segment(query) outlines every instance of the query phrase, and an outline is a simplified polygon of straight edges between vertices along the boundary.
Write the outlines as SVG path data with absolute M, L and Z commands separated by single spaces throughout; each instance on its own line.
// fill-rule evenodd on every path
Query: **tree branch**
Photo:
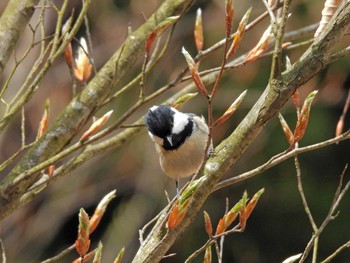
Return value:
M 15 46 L 19 39 L 22 32 L 25 28 L 33 14 L 35 9 L 34 6 L 38 4 L 39 0 L 11 0 L 8 4 L 0 19 L 0 74 L 2 73 L 9 58 Z
M 336 144 L 344 140 L 350 140 L 350 131 L 347 131 L 339 136 L 322 142 L 307 146 L 294 149 L 290 151 L 286 151 L 276 155 L 271 158 L 265 163 L 249 171 L 233 177 L 220 182 L 214 187 L 213 191 L 216 191 L 222 188 L 251 178 L 269 169 L 290 158 L 310 151 L 314 151 L 321 148 L 326 147 L 330 145 Z
M 169 0 L 164 2 L 154 14 L 137 30 L 130 35 L 128 37 L 123 45 L 101 69 L 95 77 L 90 82 L 84 90 L 74 98 L 39 141 L 28 151 L 9 174 L 0 182 L 0 218 L 4 217 L 13 211 L 18 205 L 19 199 L 38 178 L 39 173 L 18 182 L 17 184 L 12 184 L 18 175 L 49 158 L 62 150 L 77 133 L 81 127 L 109 94 L 112 88 L 132 67 L 143 50 L 144 44 L 148 35 L 158 24 L 169 16 L 178 15 L 192 3 L 192 0 Z
M 166 252 L 180 235 L 181 236 L 189 224 L 193 221 L 204 202 L 218 181 L 240 157 L 260 132 L 264 126 L 278 111 L 299 86 L 306 82 L 321 70 L 326 64 L 330 49 L 333 46 L 337 43 L 343 34 L 350 20 L 350 2 L 346 1 L 338 10 L 323 34 L 320 38 L 315 40 L 313 44 L 295 64 L 289 69 L 282 73 L 280 78 L 270 82 L 264 92 L 248 114 L 232 134 L 219 145 L 215 148 L 215 153 L 207 162 L 203 173 L 204 179 L 201 184 L 193 195 L 187 209 L 186 217 L 183 220 L 176 228 L 169 231 L 165 228 L 166 210 L 162 215 L 145 241 L 143 246 L 141 246 L 133 261 L 134 263 L 145 262 L 159 262 Z

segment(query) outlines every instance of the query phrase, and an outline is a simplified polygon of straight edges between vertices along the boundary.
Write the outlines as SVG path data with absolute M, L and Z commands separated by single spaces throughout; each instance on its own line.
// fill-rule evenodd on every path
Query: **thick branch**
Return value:
M 320 71 L 326 63 L 328 58 L 329 47 L 334 46 L 343 34 L 350 20 L 350 4 L 347 0 L 335 15 L 323 35 L 318 39 L 314 43 L 294 65 L 282 74 L 281 79 L 272 81 L 265 90 L 260 98 L 253 107 L 234 132 L 215 149 L 215 154 L 207 161 L 204 172 L 205 178 L 202 183 L 192 197 L 187 209 L 187 213 L 184 219 L 175 229 L 168 231 L 165 227 L 165 211 L 137 253 L 133 261 L 134 263 L 159 262 L 177 238 L 182 235 L 187 226 L 194 220 L 199 210 L 217 182 L 229 169 L 234 164 L 260 132 L 264 126 L 279 110 L 298 87 L 307 81 Z
M 144 43 L 149 33 L 162 21 L 168 17 L 180 14 L 193 0 L 169 0 L 164 2 L 158 10 L 137 30 L 129 35 L 122 47 L 118 50 L 84 89 L 82 92 L 75 97 L 44 135 L 24 156 L 15 167 L 4 179 L 0 184 L 0 190 L 1 194 L 0 201 L 0 219 L 5 216 L 18 206 L 19 199 L 37 179 L 38 175 L 32 176 L 20 181 L 16 184 L 13 183 L 18 175 L 49 158 L 61 150 L 71 140 L 94 111 L 106 98 L 109 95 L 112 88 L 132 67 L 143 50 Z
M 38 4 L 39 0 L 11 0 L 8 4 L 5 10 L 0 19 L 0 74 L 2 73 L 9 58 L 15 46 L 19 39 L 22 32 L 26 26 L 33 14 L 35 9 L 34 6 Z

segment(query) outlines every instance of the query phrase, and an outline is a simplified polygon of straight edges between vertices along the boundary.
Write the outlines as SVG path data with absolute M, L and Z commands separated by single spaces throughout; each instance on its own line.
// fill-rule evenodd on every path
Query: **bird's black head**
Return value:
M 161 106 L 155 106 L 149 109 L 145 117 L 145 121 L 149 132 L 161 138 L 165 138 L 165 137 L 170 135 L 171 133 L 174 120 L 174 116 L 175 112 L 173 111 L 172 111 L 171 107 L 163 105 L 159 105 Z
M 165 150 L 174 150 L 181 146 L 185 141 L 192 133 L 193 129 L 193 122 L 191 118 L 186 114 L 182 113 L 171 107 L 164 105 L 154 106 L 149 109 L 145 117 L 145 122 L 147 126 L 149 132 L 153 135 L 163 139 L 163 145 L 162 145 Z

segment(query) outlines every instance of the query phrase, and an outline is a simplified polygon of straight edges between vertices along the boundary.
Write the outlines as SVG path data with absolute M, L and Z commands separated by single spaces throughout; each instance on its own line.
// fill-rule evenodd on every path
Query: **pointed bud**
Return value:
M 187 201 L 180 206 L 179 202 L 176 202 L 173 207 L 173 208 L 170 213 L 169 216 L 167 223 L 167 226 L 169 230 L 171 230 L 173 229 L 181 223 L 187 211 L 186 209 L 189 202 L 189 199 L 187 199 Z
M 204 179 L 200 178 L 189 184 L 174 205 L 172 211 L 170 212 L 167 224 L 168 229 L 170 230 L 174 228 L 179 224 L 181 223 L 187 211 L 187 208 L 193 194 L 196 191 L 203 180 Z
M 197 50 L 197 51 L 201 51 L 203 48 L 203 38 L 204 40 L 203 33 L 203 29 L 202 16 L 202 12 L 200 8 L 198 8 L 197 11 L 195 24 L 194 31 L 194 37 Z
M 190 72 L 195 71 L 193 72 L 197 71 L 197 66 L 195 62 L 192 57 L 184 47 L 182 47 L 182 53 L 184 56 L 188 65 Z
M 220 219 L 216 229 L 215 235 L 218 235 L 222 233 L 226 230 L 225 225 L 225 216 Z
M 271 36 L 271 25 L 269 25 L 269 26 L 264 32 L 262 36 L 257 44 L 248 54 L 245 59 L 246 62 L 250 62 L 254 61 L 260 57 L 267 49 L 269 45 L 269 43 Z
M 76 250 L 80 256 L 80 257 L 84 257 L 89 249 L 90 245 L 89 232 L 89 218 L 87 214 L 83 208 L 80 209 L 79 218 L 79 223 L 78 236 L 75 244 Z
M 294 139 L 295 143 L 299 142 L 303 137 L 305 133 L 308 123 L 311 106 L 314 99 L 318 91 L 316 90 L 309 94 L 304 102 L 302 109 L 297 122 L 296 127 L 294 131 Z
M 68 43 L 64 51 L 64 56 L 66 63 L 69 67 L 72 67 L 73 63 L 73 52 L 71 43 Z
M 121 263 L 121 261 L 125 251 L 125 247 L 123 247 L 118 254 L 116 258 L 113 263 Z
M 284 42 L 283 44 L 282 42 L 281 48 L 284 49 L 292 45 L 294 43 L 290 42 Z
M 212 232 L 213 232 L 211 220 L 209 215 L 206 211 L 202 212 L 204 213 L 205 227 L 206 232 L 210 238 L 212 236 Z
M 216 229 L 215 235 L 218 235 L 224 232 L 234 221 L 237 217 L 240 210 L 241 212 L 243 203 L 242 198 L 240 201 L 235 204 L 227 214 L 226 214 L 220 219 Z
M 200 93 L 201 93 L 207 97 L 209 96 L 208 92 L 203 83 L 199 75 L 197 66 L 195 62 L 191 56 L 183 46 L 182 51 L 182 52 L 185 58 L 189 68 L 192 78 L 196 85 L 196 86 Z
M 80 257 L 73 261 L 72 263 L 86 263 L 88 262 L 94 257 L 96 250 L 94 250 L 90 252 L 85 255 L 83 256 L 85 257 Z
M 293 145 L 294 143 L 294 137 L 293 133 L 289 127 L 287 123 L 283 117 L 282 114 L 279 113 L 278 115 L 279 119 L 280 122 L 285 136 L 289 144 L 289 145 Z
M 245 191 L 241 200 L 241 202 L 242 206 L 241 206 L 239 215 L 240 227 L 244 230 L 246 226 L 246 218 L 247 220 L 246 213 L 246 206 L 248 198 L 247 192 Z
M 88 56 L 89 53 L 88 50 L 87 44 L 85 38 L 82 37 L 80 40 L 80 45 L 78 51 L 78 55 L 76 59 L 75 60 L 74 74 L 77 80 L 81 82 L 85 82 L 90 78 L 92 71 L 92 65 Z
M 233 22 L 234 12 L 232 0 L 225 0 L 225 9 L 226 31 L 226 37 L 229 38 L 231 34 L 232 26 Z
M 289 257 L 282 262 L 283 263 L 292 263 L 296 262 L 301 258 L 302 254 L 303 253 L 299 253 L 299 254 L 294 255 L 290 257 Z
M 343 133 L 344 127 L 344 120 L 343 116 L 341 116 L 337 124 L 335 134 L 336 137 L 339 136 Z
M 54 173 L 55 169 L 55 165 L 50 165 L 48 168 L 48 175 L 51 177 Z
M 257 192 L 252 198 L 247 205 L 245 209 L 245 214 L 246 218 L 245 220 L 247 221 L 255 207 L 261 196 L 264 192 L 264 188 L 263 188 Z
M 49 114 L 50 114 L 50 101 L 48 98 L 45 103 L 45 107 L 43 115 L 39 124 L 39 126 L 37 134 L 37 140 L 42 137 L 42 136 L 45 132 L 47 130 Z
M 172 104 L 171 106 L 174 108 L 178 109 L 179 110 L 182 106 L 185 103 L 191 99 L 198 95 L 198 92 L 194 92 L 196 93 L 187 93 L 181 96 L 173 103 Z
M 296 90 L 291 97 L 292 101 L 293 104 L 296 109 L 299 109 L 300 105 L 300 98 L 298 90 Z
M 146 40 L 145 49 L 147 54 L 149 54 L 154 44 L 157 37 L 157 33 L 155 29 L 154 31 L 151 32 L 148 36 Z
M 240 22 L 238 28 L 236 32 L 233 40 L 228 52 L 227 53 L 226 58 L 228 58 L 234 54 L 238 48 L 239 47 L 244 35 L 246 29 L 247 23 L 248 23 L 252 8 L 249 8 L 248 10 L 243 17 Z
M 95 210 L 93 215 L 90 220 L 90 230 L 89 228 L 90 234 L 96 229 L 104 214 L 108 205 L 112 199 L 114 199 L 116 195 L 116 190 L 113 190 L 105 196 L 103 198 L 100 202 Z
M 169 26 L 173 24 L 178 20 L 180 16 L 171 16 L 169 17 L 168 17 L 158 25 L 156 30 L 157 30 L 158 35 L 162 34 Z
M 285 68 L 288 69 L 286 70 L 291 69 L 292 65 L 289 57 L 286 53 L 285 58 Z M 297 89 L 296 91 L 298 91 Z
M 341 115 L 336 127 L 336 131 L 335 135 L 338 136 L 339 136 L 343 133 L 345 122 L 345 117 L 348 111 L 350 104 L 350 91 L 349 89 L 348 93 L 343 110 L 342 115 Z
M 204 258 L 203 263 L 211 263 L 212 261 L 212 251 L 211 246 L 207 246 L 207 249 L 206 247 Z
M 93 123 L 88 130 L 84 133 L 80 139 L 80 141 L 84 141 L 86 140 L 92 135 L 99 131 L 102 127 L 108 120 L 113 112 L 113 110 L 110 110 L 100 118 L 94 121 Z
M 181 206 L 191 198 L 193 194 L 203 182 L 204 181 L 204 177 L 202 177 L 198 179 L 189 183 L 188 185 L 181 195 L 179 199 L 179 202 L 180 206 Z
M 179 16 L 172 16 L 165 19 L 165 20 L 158 24 L 156 28 L 148 35 L 145 45 L 145 49 L 147 54 L 149 54 L 158 36 L 160 36 L 167 28 L 178 20 Z
M 93 263 L 99 263 L 101 262 L 102 254 L 102 250 L 103 246 L 101 242 L 99 242 L 98 245 L 97 250 L 96 248 L 95 255 L 93 261 Z
M 233 114 L 237 109 L 243 100 L 247 92 L 247 90 L 246 90 L 240 94 L 240 95 L 230 106 L 220 118 L 216 120 L 213 126 L 215 127 L 220 125 L 224 123 L 227 119 L 233 115 Z
M 321 20 L 319 26 L 316 31 L 314 35 L 315 38 L 319 37 L 324 30 L 326 26 L 329 22 L 332 17 L 338 8 L 342 0 L 326 0 L 324 4 L 324 7 L 321 13 L 322 15 Z

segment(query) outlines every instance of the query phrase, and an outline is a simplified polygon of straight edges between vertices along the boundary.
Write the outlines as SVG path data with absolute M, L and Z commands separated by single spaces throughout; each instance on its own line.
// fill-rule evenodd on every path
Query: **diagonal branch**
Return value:
M 19 39 L 22 32 L 25 28 L 33 14 L 35 9 L 34 7 L 38 4 L 39 0 L 11 0 L 8 4 L 0 19 L 0 74 L 2 73 L 9 58 L 15 46 Z
M 0 183 L 0 219 L 12 212 L 18 204 L 19 199 L 38 178 L 38 174 L 32 176 L 15 184 L 12 183 L 18 175 L 49 158 L 64 148 L 77 133 L 81 127 L 105 99 L 109 94 L 112 88 L 132 67 L 143 50 L 144 44 L 149 33 L 162 21 L 170 16 L 179 14 L 191 4 L 193 0 L 166 0 L 159 8 L 140 28 L 129 35 L 122 47 L 110 59 L 84 89 L 83 91 L 74 98 L 39 141 L 37 141 L 34 145 L 23 157 L 14 168 Z
M 275 35 L 276 36 L 275 43 L 274 54 L 273 52 L 271 71 L 270 80 L 277 78 L 280 74 L 281 73 L 282 59 L 282 46 L 284 35 L 286 24 L 288 18 L 288 14 L 291 1 L 292 0 L 285 0 L 283 6 L 282 11 L 282 15 L 277 25 L 277 30 L 278 30 Z
M 261 131 L 266 123 L 275 115 L 297 88 L 306 82 L 321 70 L 327 62 L 328 56 L 330 51 L 330 47 L 335 46 L 343 34 L 350 20 L 350 2 L 345 1 L 333 18 L 322 36 L 313 43 L 313 44 L 295 64 L 281 75 L 280 79 L 271 81 L 259 99 L 248 114 L 232 134 L 219 145 L 215 148 L 215 153 L 207 162 L 203 173 L 204 179 L 193 196 L 188 206 L 186 216 L 183 220 L 175 229 L 168 231 L 165 226 L 165 220 L 166 210 L 162 215 L 145 241 L 143 245 L 138 251 L 133 261 L 134 263 L 145 262 L 159 262 L 178 237 L 182 235 L 185 230 L 194 219 L 208 196 L 218 181 L 235 163 Z
M 294 149 L 290 151 L 285 151 L 272 157 L 265 163 L 251 170 L 236 176 L 227 179 L 217 183 L 213 191 L 216 191 L 224 187 L 226 187 L 251 178 L 257 175 L 262 173 L 267 170 L 294 156 L 296 156 L 310 151 L 314 151 L 321 148 L 336 144 L 342 141 L 350 139 L 350 131 L 348 131 L 334 138 L 318 143 L 303 147 L 299 147 Z

